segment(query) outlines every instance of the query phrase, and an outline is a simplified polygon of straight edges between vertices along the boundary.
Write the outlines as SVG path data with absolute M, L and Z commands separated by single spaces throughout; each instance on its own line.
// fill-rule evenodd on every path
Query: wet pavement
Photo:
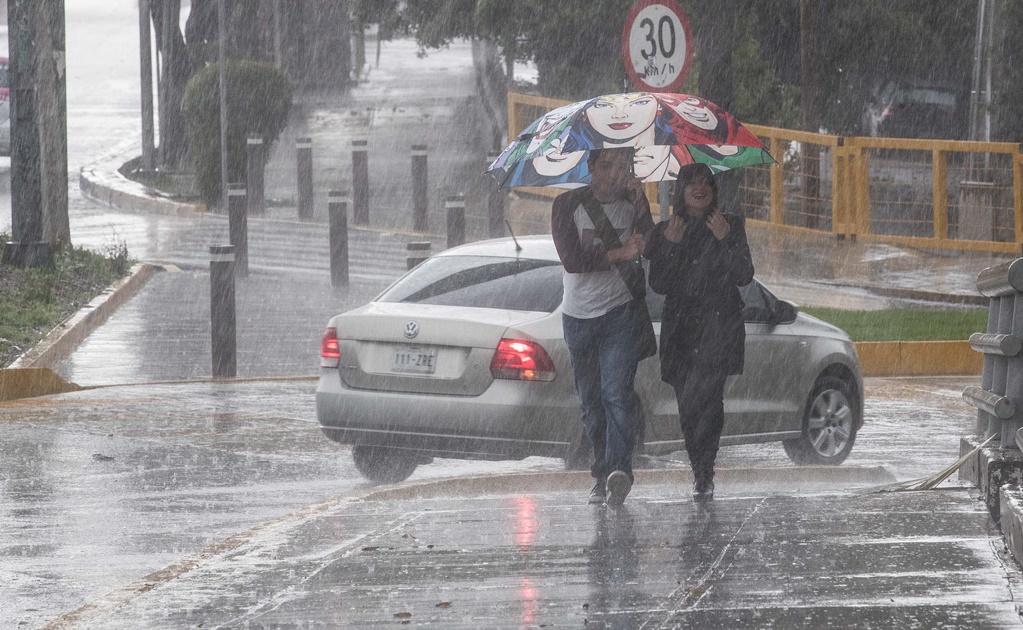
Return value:
M 685 459 L 658 459 L 658 468 L 640 471 L 637 486 L 621 512 L 584 505 L 590 483 L 586 473 L 564 473 L 559 459 L 532 458 L 519 462 L 435 461 L 398 486 L 375 487 L 360 479 L 346 450 L 323 437 L 316 426 L 312 378 L 108 387 L 0 405 L 3 510 L 0 514 L 0 577 L 8 603 L 0 613 L 0 627 L 368 627 L 405 621 L 439 627 L 558 627 L 595 624 L 599 627 L 917 627 L 990 628 L 1022 626 L 1014 611 L 1021 575 L 974 490 L 951 480 L 932 493 L 862 494 L 863 488 L 935 473 L 957 457 L 959 436 L 971 431 L 975 414 L 958 396 L 975 378 L 867 378 L 866 423 L 846 464 L 832 469 L 794 468 L 778 443 L 722 449 L 714 511 L 700 511 L 688 500 Z

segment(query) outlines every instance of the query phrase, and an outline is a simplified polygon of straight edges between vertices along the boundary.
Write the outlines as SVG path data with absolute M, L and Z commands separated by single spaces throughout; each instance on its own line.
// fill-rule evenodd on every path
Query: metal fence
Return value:
M 740 172 L 739 203 L 748 219 L 794 230 L 808 230 L 832 233 L 836 236 L 930 248 L 1016 253 L 1023 247 L 1023 144 L 886 138 L 844 137 L 753 125 L 745 126 L 761 138 L 778 164 L 743 168 Z M 564 105 L 565 101 L 509 92 L 509 138 L 513 137 L 547 110 Z M 654 184 L 646 189 L 655 215 L 660 213 Z M 533 193 L 552 197 L 558 192 L 534 188 Z
M 990 298 L 987 332 L 971 334 L 970 343 L 971 348 L 984 354 L 981 387 L 972 386 L 964 389 L 963 399 L 978 409 L 976 434 L 985 438 L 999 434 L 1002 448 L 1023 448 L 1021 436 L 1017 435 L 1023 425 L 1023 325 L 1023 257 L 1016 260 L 986 269 L 978 275 L 977 288 L 980 293 Z

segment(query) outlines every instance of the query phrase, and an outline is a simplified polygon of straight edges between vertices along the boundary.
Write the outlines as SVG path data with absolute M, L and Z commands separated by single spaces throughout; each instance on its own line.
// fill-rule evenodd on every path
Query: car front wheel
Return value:
M 406 450 L 362 445 L 352 447 L 353 460 L 357 469 L 366 479 L 378 483 L 398 483 L 407 479 L 411 476 L 419 464 L 419 460 L 414 453 Z
M 854 444 L 857 430 L 856 423 L 859 413 L 858 404 L 851 388 L 844 380 L 833 376 L 824 376 L 819 378 L 808 399 L 805 411 L 801 438 L 782 442 L 786 452 L 795 465 L 839 465 L 847 458 Z

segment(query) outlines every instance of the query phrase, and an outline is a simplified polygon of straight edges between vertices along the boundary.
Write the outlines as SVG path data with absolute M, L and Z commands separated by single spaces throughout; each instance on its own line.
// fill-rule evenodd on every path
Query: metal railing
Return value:
M 1023 330 L 1023 257 L 1016 260 L 985 269 L 978 275 L 977 288 L 980 293 L 990 298 L 987 329 L 986 333 L 974 333 L 970 338 L 971 349 L 984 354 L 981 387 L 972 386 L 965 389 L 962 395 L 965 401 L 978 409 L 976 434 L 985 438 L 999 434 L 1002 448 L 1023 448 L 1023 436 L 1019 435 L 1023 422 Z
M 1023 144 L 836 136 L 747 124 L 748 129 L 762 139 L 779 163 L 769 166 L 753 166 L 740 169 L 739 202 L 747 219 L 789 229 L 831 233 L 837 237 L 894 243 L 925 248 L 1017 253 L 1023 248 Z M 516 93 L 508 93 L 509 139 L 545 112 L 568 102 Z M 655 215 L 659 214 L 655 184 L 646 189 Z M 559 191 L 531 189 L 534 194 L 554 197 Z

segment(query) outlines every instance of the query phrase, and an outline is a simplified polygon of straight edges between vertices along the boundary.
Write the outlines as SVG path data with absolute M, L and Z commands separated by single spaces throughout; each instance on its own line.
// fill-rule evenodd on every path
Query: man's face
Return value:
M 591 188 L 596 196 L 603 201 L 609 201 L 619 197 L 626 188 L 632 176 L 632 151 L 611 149 L 603 151 L 599 157 L 590 165 L 591 177 Z

